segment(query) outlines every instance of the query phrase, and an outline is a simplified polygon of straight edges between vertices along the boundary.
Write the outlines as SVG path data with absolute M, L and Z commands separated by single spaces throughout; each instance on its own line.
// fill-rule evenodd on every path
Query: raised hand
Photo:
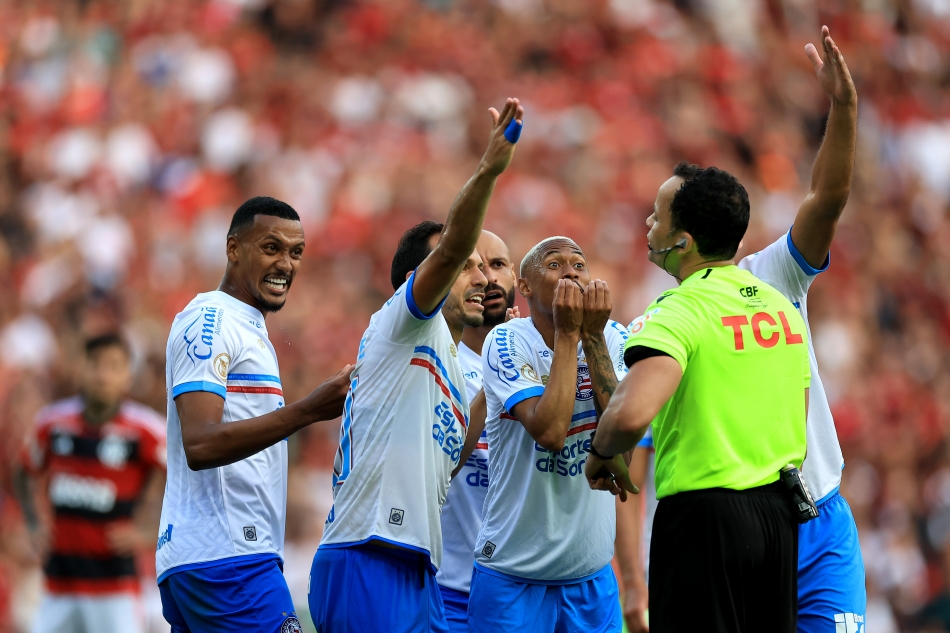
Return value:
M 511 161 L 515 150 L 515 144 L 506 139 L 505 132 L 512 121 L 516 121 L 515 125 L 523 125 L 524 110 L 518 99 L 508 98 L 500 114 L 495 108 L 489 108 L 493 123 L 488 146 L 478 168 L 488 174 L 497 176 L 505 170 Z
M 610 291 L 605 281 L 597 279 L 591 281 L 584 292 L 584 320 L 581 332 L 582 336 L 602 335 L 607 325 L 612 308 Z
M 343 407 L 350 385 L 350 375 L 354 366 L 348 364 L 342 369 L 328 379 L 304 398 L 311 410 L 311 414 L 315 417 L 317 421 L 333 419 L 342 415 Z
M 855 86 L 843 56 L 831 37 L 828 26 L 822 26 L 822 55 L 820 55 L 814 44 L 809 43 L 805 47 L 806 54 L 812 63 L 822 89 L 834 99 L 844 104 L 849 105 L 856 103 L 857 98 Z
M 518 306 L 514 306 L 513 308 L 508 308 L 506 311 L 505 322 L 515 319 L 521 318 L 520 311 Z
M 553 305 L 553 315 L 556 334 L 571 335 L 579 336 L 584 320 L 584 298 L 581 287 L 570 279 L 560 279 L 555 290 Z

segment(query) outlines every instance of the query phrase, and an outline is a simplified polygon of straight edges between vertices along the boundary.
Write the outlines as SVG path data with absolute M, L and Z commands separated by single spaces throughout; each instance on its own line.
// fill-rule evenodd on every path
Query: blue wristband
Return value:
M 514 118 L 506 129 L 504 133 L 505 138 L 512 144 L 516 144 L 520 138 L 523 128 L 523 123 Z

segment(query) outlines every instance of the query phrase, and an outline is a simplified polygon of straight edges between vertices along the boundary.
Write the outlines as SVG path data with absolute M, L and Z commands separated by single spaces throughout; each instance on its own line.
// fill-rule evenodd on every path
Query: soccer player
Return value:
M 627 331 L 609 318 L 611 303 L 609 289 L 604 281 L 591 279 L 584 254 L 573 239 L 553 236 L 536 245 L 522 261 L 518 284 L 530 307 L 531 318 L 515 319 L 494 328 L 485 341 L 482 356 L 490 451 L 489 484 L 482 526 L 477 539 L 469 608 L 470 630 L 482 633 L 509 631 L 621 631 L 619 589 L 610 564 L 615 535 L 615 501 L 607 495 L 591 494 L 583 473 L 593 429 L 625 369 L 621 355 Z
M 156 553 L 158 580 L 165 617 L 175 633 L 226 631 L 298 633 L 301 629 L 282 570 L 287 481 L 287 437 L 311 423 L 340 416 L 348 383 L 349 365 L 299 402 L 287 405 L 282 393 L 277 358 L 265 324 L 266 314 L 281 310 L 300 266 L 304 248 L 304 234 L 297 214 L 290 206 L 273 198 L 255 197 L 242 204 L 234 214 L 226 239 L 227 268 L 218 290 L 198 295 L 173 321 L 166 350 L 168 474 Z
M 479 440 L 473 452 L 454 477 L 442 509 L 443 557 L 436 579 L 443 599 L 448 626 L 452 633 L 468 633 L 468 606 L 476 537 L 481 526 L 484 502 L 488 487 L 488 438 L 482 422 Z M 475 247 L 484 263 L 484 273 L 487 279 L 482 303 L 484 320 L 481 326 L 465 327 L 459 347 L 459 359 L 470 401 L 482 388 L 482 369 L 481 352 L 484 340 L 493 327 L 504 322 L 510 311 L 514 309 L 516 276 L 507 245 L 494 233 L 483 231 Z M 472 403 L 470 434 L 476 432 L 477 420 L 476 405 Z
M 843 460 L 829 404 L 821 382 L 810 335 L 808 345 L 812 373 L 807 426 L 807 456 L 801 471 L 820 509 L 820 516 L 799 528 L 798 604 L 798 632 L 803 633 L 832 633 L 839 630 L 859 631 L 864 620 L 866 605 L 865 575 L 856 526 L 848 504 L 839 493 Z M 795 305 L 807 325 L 807 293 L 817 274 L 827 269 L 830 263 L 829 251 L 838 221 L 848 198 L 851 184 L 857 131 L 857 95 L 848 68 L 827 27 L 822 28 L 822 54 L 810 43 L 805 48 L 821 86 L 832 99 L 826 133 L 813 168 L 811 186 L 790 230 L 760 252 L 744 258 L 737 264 L 778 290 Z
M 453 473 L 461 460 L 469 409 L 457 348 L 465 325 L 482 325 L 485 278 L 476 248 L 488 204 L 497 179 L 510 163 L 524 114 L 517 99 L 508 99 L 501 113 L 490 109 L 493 120 L 488 146 L 473 177 L 464 186 L 451 209 L 436 246 L 429 252 L 429 240 L 440 229 L 437 223 L 424 223 L 408 231 L 401 240 L 390 271 L 395 295 L 373 316 L 361 342 L 345 409 L 333 480 L 334 503 L 311 568 L 309 601 L 313 622 L 320 633 L 381 631 L 400 632 L 447 631 L 441 596 L 434 575 L 441 565 L 442 538 L 439 514 Z
M 33 541 L 43 548 L 46 538 L 33 504 L 32 478 L 37 478 L 53 515 L 51 551 L 44 565 L 47 592 L 35 617 L 34 630 L 38 633 L 112 633 L 145 631 L 134 555 L 151 549 L 159 511 L 159 498 L 165 477 L 165 433 L 163 420 L 155 411 L 125 398 L 132 382 L 130 349 L 118 334 L 107 334 L 87 340 L 80 395 L 52 404 L 40 412 L 22 461 L 26 470 L 17 472 L 17 491 Z

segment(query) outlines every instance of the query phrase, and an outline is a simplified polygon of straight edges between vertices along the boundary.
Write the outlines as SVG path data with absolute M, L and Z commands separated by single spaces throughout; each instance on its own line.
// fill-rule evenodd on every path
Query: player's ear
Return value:
M 408 280 L 412 275 L 415 271 L 415 269 L 412 269 L 406 273 L 405 280 Z
M 687 232 L 683 231 L 676 239 L 674 243 L 675 247 L 682 253 L 689 252 L 695 245 L 695 241 L 691 235 Z
M 531 296 L 531 291 L 530 287 L 526 278 L 521 277 L 517 279 L 518 288 L 521 295 L 527 299 Z
M 229 263 L 237 263 L 239 258 L 238 257 L 239 242 L 238 237 L 234 235 L 227 236 L 226 252 Z

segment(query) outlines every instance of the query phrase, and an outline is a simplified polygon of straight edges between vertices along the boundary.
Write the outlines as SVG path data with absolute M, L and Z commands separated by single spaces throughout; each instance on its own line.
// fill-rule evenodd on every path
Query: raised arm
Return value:
M 606 282 L 598 279 L 590 282 L 584 293 L 584 321 L 581 331 L 581 341 L 589 369 L 593 390 L 595 407 L 599 416 L 607 408 L 610 398 L 615 391 L 619 382 L 607 347 L 604 333 L 612 308 L 610 292 Z
M 813 169 L 810 190 L 799 210 L 792 231 L 792 241 L 807 263 L 814 268 L 821 268 L 825 261 L 833 239 L 837 223 L 848 199 L 851 184 L 855 154 L 857 123 L 857 95 L 851 76 L 843 57 L 830 35 L 829 28 L 825 25 L 822 29 L 822 56 L 813 44 L 806 45 L 805 50 L 814 67 L 820 85 L 831 98 L 831 104 L 826 133 L 818 153 Z
M 506 169 L 514 154 L 514 144 L 506 138 L 505 131 L 514 120 L 516 128 L 522 126 L 524 111 L 517 99 L 508 99 L 501 113 L 492 108 L 488 109 L 494 119 L 487 149 L 478 166 L 476 172 L 464 186 L 450 209 L 443 233 L 438 244 L 416 271 L 412 286 L 413 300 L 423 314 L 431 314 L 447 295 L 467 260 L 474 250 L 481 231 L 488 203 L 492 195 L 497 177 Z
M 583 296 L 579 287 L 571 280 L 561 279 L 555 291 L 554 304 L 555 333 L 552 366 L 548 381 L 541 396 L 527 399 L 515 405 L 512 412 L 539 446 L 550 451 L 558 451 L 563 448 L 573 414 L 577 385 L 577 349 L 583 317 Z
M 189 467 L 193 470 L 202 470 L 222 466 L 242 460 L 288 437 L 302 428 L 315 422 L 334 419 L 342 414 L 343 405 L 349 385 L 349 375 L 352 367 L 348 365 L 300 401 L 261 416 L 235 422 L 222 423 L 224 399 L 215 393 L 200 391 L 183 393 L 174 399 L 180 420 L 183 445 Z

